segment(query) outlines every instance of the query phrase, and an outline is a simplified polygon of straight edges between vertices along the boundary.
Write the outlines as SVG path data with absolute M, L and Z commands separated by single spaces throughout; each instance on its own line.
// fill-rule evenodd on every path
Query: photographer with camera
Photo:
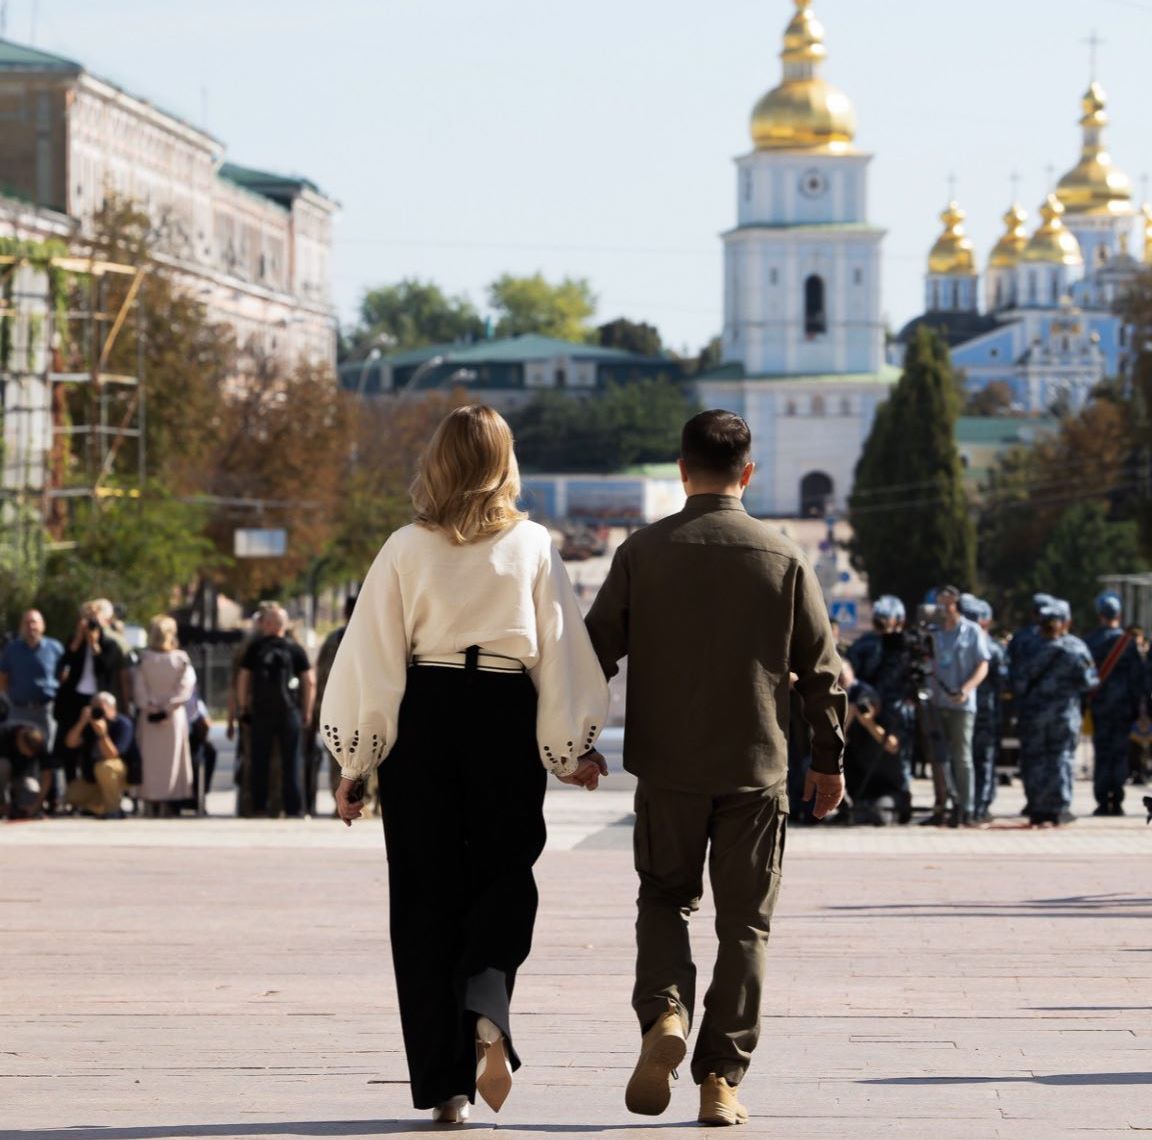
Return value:
M 902 600 L 886 594 L 873 603 L 873 629 L 857 640 L 846 652 L 860 691 L 850 693 L 850 718 L 858 727 L 848 738 L 845 763 L 848 795 L 855 803 L 889 799 L 897 822 L 908 823 L 911 817 L 911 770 L 916 721 L 917 672 L 909 638 L 903 629 L 907 614 Z
M 104 819 L 123 819 L 121 805 L 128 781 L 129 762 L 133 754 L 135 735 L 131 720 L 118 712 L 117 698 L 110 692 L 102 691 L 95 694 L 82 710 L 76 723 L 67 734 L 65 744 L 75 753 L 79 753 L 79 773 L 67 786 L 67 802 L 81 813 Z
M 122 647 L 105 629 L 105 618 L 111 619 L 111 607 L 99 600 L 86 602 L 81 606 L 76 627 L 58 666 L 59 685 L 55 702 L 57 733 L 53 754 L 55 766 L 63 769 L 65 786 L 75 779 L 78 768 L 74 747 L 68 744 L 72 729 L 95 695 L 100 692 L 110 692 L 121 704 L 126 697 L 125 672 L 126 662 Z

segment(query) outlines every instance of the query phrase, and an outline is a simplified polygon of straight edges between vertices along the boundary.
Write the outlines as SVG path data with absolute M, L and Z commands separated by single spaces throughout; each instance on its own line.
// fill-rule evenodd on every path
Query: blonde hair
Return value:
M 411 491 L 417 524 L 442 530 L 454 543 L 463 544 L 496 534 L 527 516 L 516 506 L 521 488 L 511 431 L 506 421 L 494 409 L 480 404 L 456 408 L 441 421 L 423 455 Z
M 167 652 L 178 648 L 177 629 L 177 622 L 169 616 L 163 615 L 157 615 L 150 620 L 147 643 L 147 649 L 158 652 Z

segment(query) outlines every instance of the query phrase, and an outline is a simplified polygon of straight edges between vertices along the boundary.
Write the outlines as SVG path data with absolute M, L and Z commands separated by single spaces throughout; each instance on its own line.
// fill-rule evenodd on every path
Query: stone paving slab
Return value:
M 346 830 L 329 821 L 65 821 L 0 828 L 0 1140 L 170 1140 L 403 1135 L 432 1131 L 408 1101 L 386 934 L 386 866 L 377 823 Z M 773 937 L 762 1042 L 743 1090 L 753 1118 L 737 1135 L 787 1137 L 1044 1138 L 1152 1133 L 1152 829 L 1130 818 L 1053 831 L 797 830 L 790 834 L 785 883 Z M 549 850 L 540 863 L 542 905 L 535 950 L 517 989 L 518 1044 L 527 1060 L 498 1128 L 517 1135 L 697 1136 L 695 1090 L 682 1080 L 666 1117 L 651 1121 L 628 1116 L 621 1102 L 637 1039 L 629 1008 L 634 885 L 625 847 Z M 566 791 L 549 798 L 549 813 L 592 812 L 598 797 Z M 708 901 L 692 924 L 704 972 L 711 959 Z M 628 830 L 598 818 L 573 827 L 591 835 Z M 470 1132 L 494 1131 L 494 1116 L 480 1105 Z

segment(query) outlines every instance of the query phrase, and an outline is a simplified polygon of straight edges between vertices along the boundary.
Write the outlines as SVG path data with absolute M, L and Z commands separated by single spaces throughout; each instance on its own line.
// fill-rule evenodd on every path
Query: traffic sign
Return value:
M 853 600 L 838 599 L 832 602 L 830 608 L 830 618 L 839 623 L 842 629 L 852 629 L 856 627 L 859 618 L 858 603 Z

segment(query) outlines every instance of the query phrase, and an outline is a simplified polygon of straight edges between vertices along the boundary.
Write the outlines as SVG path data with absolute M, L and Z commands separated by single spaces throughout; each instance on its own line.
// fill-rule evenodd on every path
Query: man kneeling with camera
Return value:
M 65 743 L 69 749 L 79 750 L 80 774 L 68 784 L 66 801 L 80 813 L 104 819 L 123 819 L 121 805 L 127 784 L 128 770 L 128 755 L 134 741 L 134 728 L 131 720 L 118 712 L 117 701 L 111 693 L 99 691 L 82 711 L 78 720 L 68 734 Z

